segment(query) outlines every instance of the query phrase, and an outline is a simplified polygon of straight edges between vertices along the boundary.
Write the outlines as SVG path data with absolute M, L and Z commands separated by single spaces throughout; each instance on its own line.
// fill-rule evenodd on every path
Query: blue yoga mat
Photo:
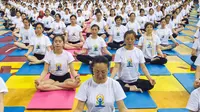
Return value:
M 5 82 L 10 78 L 11 74 L 9 73 L 0 73 L 0 76 L 4 81 Z
M 27 61 L 18 71 L 16 74 L 17 75 L 40 75 L 42 72 L 44 68 L 44 64 L 30 65 L 29 65 Z
M 130 109 L 144 109 L 153 108 L 157 108 L 157 106 L 151 97 L 148 92 L 141 93 L 137 92 L 126 92 L 126 96 L 127 96 L 124 100 L 124 102 L 127 108 Z M 115 102 L 115 107 L 117 107 L 117 105 Z
M 86 64 L 82 63 L 82 64 L 78 72 L 78 74 L 83 75 L 92 74 L 91 69 L 90 71 L 90 66 Z M 112 75 L 110 73 L 110 69 L 108 72 L 108 76 Z
M 196 67 L 192 61 L 191 59 L 191 55 L 182 55 L 178 54 L 177 56 L 187 63 L 188 64 L 192 66 L 192 67 L 196 69 Z
M 174 50 L 165 50 L 161 52 L 165 53 L 163 54 L 172 55 L 177 55 L 178 53 Z
M 14 107 L 4 107 L 4 112 L 24 112 L 25 111 L 25 107 L 16 107 L 12 106 Z
M 154 76 L 167 76 L 171 74 L 165 66 L 166 65 L 162 65 L 150 64 L 146 64 L 146 66 L 150 74 Z M 144 74 L 141 69 L 140 67 L 139 71 L 143 76 Z
M 190 48 L 192 48 L 193 44 L 194 43 L 182 43 L 185 45 Z
M 188 112 L 190 111 L 184 108 L 166 108 L 164 109 L 158 109 L 158 111 L 156 112 Z
M 6 36 L 2 35 L 1 34 L 0 38 L 4 38 Z
M 4 43 L 0 43 L 0 48 L 4 47 L 6 44 Z
M 24 53 L 25 55 L 28 51 L 29 50 L 21 49 L 18 49 L 14 50 L 11 54 L 10 52 L 9 56 L 24 56 Z
M 4 55 L 0 55 L 0 61 L 1 61 L 7 56 Z
M 194 73 L 176 73 L 178 74 L 174 74 L 174 76 L 179 82 L 179 84 L 180 82 L 182 86 L 190 93 L 194 90 L 193 84 L 195 79 L 195 77 Z
M 12 32 L 7 32 L 9 33 L 4 34 L 4 36 L 12 36 Z
M 108 47 L 108 51 L 112 54 L 116 54 L 116 51 L 118 50 L 110 49 Z

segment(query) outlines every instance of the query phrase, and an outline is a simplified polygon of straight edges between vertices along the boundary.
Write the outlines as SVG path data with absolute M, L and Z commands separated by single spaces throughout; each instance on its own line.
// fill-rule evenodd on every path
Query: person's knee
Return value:
M 168 60 L 166 58 L 162 58 L 161 60 L 161 64 L 166 64 Z
M 46 89 L 48 87 L 46 87 L 42 85 L 38 85 L 37 87 L 36 85 L 36 89 L 41 90 L 42 90 L 42 91 Z

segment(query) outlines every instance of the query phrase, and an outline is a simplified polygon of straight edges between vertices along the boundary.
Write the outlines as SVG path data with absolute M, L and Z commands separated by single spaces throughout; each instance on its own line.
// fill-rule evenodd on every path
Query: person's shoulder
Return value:
M 112 78 L 108 77 L 107 77 L 108 82 L 109 84 L 118 85 L 120 83 Z
M 200 96 L 200 87 L 192 91 L 191 95 L 195 95 Z
M 117 48 L 116 54 L 121 54 L 121 51 L 122 53 L 125 49 L 126 48 L 122 47 L 118 49 Z
M 94 79 L 90 78 L 81 84 L 83 85 L 81 86 L 84 86 L 89 87 L 93 85 L 93 80 Z

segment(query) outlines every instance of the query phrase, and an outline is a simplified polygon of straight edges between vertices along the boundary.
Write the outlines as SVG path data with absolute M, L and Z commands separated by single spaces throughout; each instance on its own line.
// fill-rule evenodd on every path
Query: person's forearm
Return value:
M 157 51 L 159 55 L 160 53 L 161 57 L 164 57 L 162 52 L 160 48 L 161 47 L 157 47 Z
M 170 39 L 175 43 L 177 43 L 175 39 L 174 40 L 173 36 L 170 36 Z
M 144 74 L 147 78 L 149 81 L 151 78 L 151 77 L 145 65 L 143 65 L 145 64 L 141 65 L 142 70 Z
M 114 78 L 116 75 L 118 71 L 118 69 L 119 68 L 115 67 L 112 69 L 111 78 Z
M 30 46 L 28 50 L 27 55 L 29 55 L 33 50 L 33 46 Z
M 112 56 L 112 55 L 107 49 L 107 47 L 104 51 L 104 53 L 110 56 Z
M 195 77 L 196 79 L 200 79 L 200 66 L 197 66 L 196 73 L 195 72 Z
M 0 112 L 4 112 L 4 106 L 3 101 L 0 101 Z

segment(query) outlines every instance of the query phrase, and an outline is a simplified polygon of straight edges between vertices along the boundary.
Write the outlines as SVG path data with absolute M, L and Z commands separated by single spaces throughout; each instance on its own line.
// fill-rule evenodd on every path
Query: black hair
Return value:
M 154 24 L 150 22 L 147 22 L 145 25 L 145 30 L 149 24 L 150 25 L 154 28 Z
M 58 12 L 55 16 L 59 16 L 60 19 L 61 17 L 61 16 Z
M 77 13 L 80 12 L 82 13 L 82 11 L 83 10 L 79 9 L 78 8 Z
M 116 16 L 115 18 L 115 22 L 117 19 L 121 19 L 121 22 L 123 20 L 122 16 Z
M 36 23 L 35 27 L 38 27 L 36 26 L 41 25 L 44 30 L 44 24 L 39 22 L 37 23 Z
M 99 12 L 101 14 L 103 13 L 99 10 L 98 9 L 95 13 L 96 16 Z
M 71 14 L 70 19 L 73 17 L 75 17 L 77 19 L 76 15 L 72 15 Z
M 26 19 L 30 24 L 30 22 L 28 18 L 24 18 L 23 21 L 23 23 Z
M 146 11 L 144 9 L 140 9 L 140 14 L 143 10 L 144 13 Z
M 124 37 L 124 41 L 126 37 L 126 36 L 130 34 L 133 34 L 136 39 L 136 34 L 133 30 L 129 30 L 125 32 Z
M 164 20 L 166 21 L 166 19 L 165 18 L 161 18 L 160 22 Z
M 109 69 L 109 62 L 107 58 L 103 56 L 95 56 L 92 61 L 91 66 L 90 64 L 90 69 L 92 73 L 93 76 L 93 69 L 94 65 L 98 63 L 102 63 L 106 64 Z
M 132 13 L 129 14 L 129 17 L 132 15 L 136 16 L 134 15 L 136 14 L 132 12 Z
M 65 43 L 65 39 L 64 36 L 60 35 L 56 35 L 58 36 L 55 36 L 52 40 L 53 43 L 55 39 L 56 38 L 60 37 L 63 42 L 64 43 Z
M 47 11 L 51 12 L 50 11 L 49 9 L 46 9 L 45 12 Z
M 95 24 L 91 26 L 91 30 L 93 27 L 97 27 L 99 31 L 100 27 L 96 24 Z
M 115 9 L 111 9 L 110 12 L 113 11 L 115 12 Z M 114 17 L 116 15 L 114 12 Z M 111 12 L 110 15 L 111 17 Z

